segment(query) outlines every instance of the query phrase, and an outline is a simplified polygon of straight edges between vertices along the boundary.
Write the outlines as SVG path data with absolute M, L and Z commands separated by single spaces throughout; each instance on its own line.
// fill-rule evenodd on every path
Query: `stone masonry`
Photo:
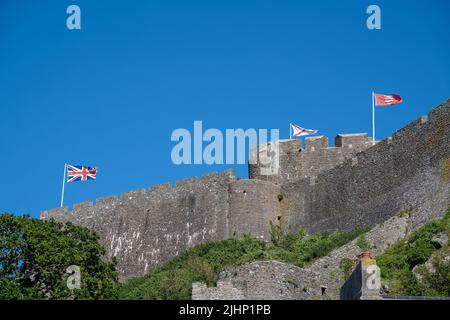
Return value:
M 237 180 L 232 170 L 221 173 L 212 173 L 204 176 L 200 182 L 195 178 L 177 181 L 175 187 L 168 184 L 150 188 L 146 193 L 144 189 L 123 193 L 119 199 L 115 196 L 97 199 L 95 206 L 92 202 L 76 204 L 70 213 L 67 207 L 43 212 L 40 217 L 46 219 L 53 218 L 59 221 L 69 221 L 94 230 L 98 233 L 107 253 L 106 258 L 116 257 L 118 261 L 118 269 L 122 280 L 132 276 L 142 275 L 193 246 L 210 241 L 227 239 L 233 237 L 240 237 L 248 232 L 260 239 L 269 240 L 268 229 L 269 220 L 276 223 L 279 210 L 278 187 L 270 182 L 250 180 Z
M 74 205 L 72 210 L 65 208 L 43 211 L 40 218 L 71 222 L 90 228 L 98 233 L 107 253 L 106 258 L 116 257 L 121 279 L 142 275 L 193 246 L 206 242 L 236 237 L 248 233 L 269 242 L 269 222 L 279 223 L 284 227 L 295 231 L 304 226 L 309 233 L 348 230 L 380 224 L 401 212 L 409 212 L 412 229 L 445 213 L 449 202 L 450 162 L 450 99 L 429 113 L 396 132 L 392 136 L 372 146 L 367 134 L 337 135 L 334 147 L 328 147 L 328 138 L 322 136 L 305 139 L 305 148 L 301 149 L 300 140 L 280 140 L 279 169 L 278 175 L 262 176 L 260 163 L 249 165 L 249 180 L 237 179 L 232 171 L 207 174 L 199 181 L 196 177 L 177 181 L 175 186 L 168 184 L 123 193 L 120 197 L 112 196 Z M 259 153 L 265 146 L 261 146 L 254 152 Z
M 237 266 L 229 266 L 220 272 L 217 287 L 209 288 L 203 283 L 194 283 L 192 289 L 192 300 L 219 300 L 228 299 L 232 300 L 236 299 L 255 300 L 304 300 L 316 298 L 322 294 L 322 287 L 315 288 L 311 283 L 316 277 L 315 272 L 303 269 L 293 265 L 276 261 L 257 261 Z M 314 291 L 309 289 L 314 287 Z
M 414 227 L 445 214 L 449 199 L 450 163 L 450 99 L 445 102 L 430 112 L 428 116 L 423 116 L 396 132 L 390 137 L 365 150 L 356 153 L 333 168 L 298 179 L 290 179 L 281 183 L 281 192 L 283 196 L 281 203 L 282 224 L 287 228 L 297 229 L 304 225 L 309 233 L 324 232 L 369 227 L 384 221 L 400 212 L 411 212 Z M 280 175 L 289 176 L 294 175 L 295 169 L 283 168 Z
M 244 299 L 250 299 L 317 300 L 325 299 L 330 300 L 339 299 L 341 287 L 345 284 L 346 277 L 341 267 L 344 260 L 348 259 L 356 265 L 361 251 L 357 244 L 358 239 L 355 239 L 349 243 L 334 250 L 329 254 L 312 262 L 302 268 L 286 263 L 275 261 L 258 261 L 237 266 L 227 266 L 219 274 L 219 282 L 228 284 L 206 289 L 206 284 L 200 283 L 195 285 L 204 289 L 195 291 L 193 286 L 192 296 L 193 300 L 220 299 L 225 296 L 229 299 L 235 299 L 233 295 L 238 293 L 240 297 L 244 296 Z M 365 236 L 371 247 L 370 251 L 375 255 L 382 253 L 387 247 L 410 234 L 413 230 L 411 216 L 406 212 L 393 217 L 369 230 Z

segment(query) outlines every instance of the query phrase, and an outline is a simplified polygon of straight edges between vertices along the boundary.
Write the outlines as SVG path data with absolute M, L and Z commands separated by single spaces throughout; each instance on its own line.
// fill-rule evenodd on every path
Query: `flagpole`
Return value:
M 292 134 L 291 136 L 292 127 L 291 129 L 292 125 L 290 123 L 289 125 L 289 129 L 290 139 L 292 139 Z
M 64 172 L 62 184 L 61 202 L 61 207 L 63 207 L 64 195 L 65 182 L 66 178 L 67 165 L 65 162 L 64 167 Z
M 372 117 L 373 131 L 372 135 L 373 139 L 372 145 L 375 145 L 375 108 L 374 93 L 372 90 Z

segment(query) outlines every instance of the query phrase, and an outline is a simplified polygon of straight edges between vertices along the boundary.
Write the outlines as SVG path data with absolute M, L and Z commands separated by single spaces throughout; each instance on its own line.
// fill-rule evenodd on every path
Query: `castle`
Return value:
M 200 181 L 196 177 L 176 181 L 176 185 L 166 184 L 123 193 L 120 197 L 112 196 L 96 200 L 74 205 L 72 212 L 66 207 L 41 212 L 41 218 L 72 222 L 96 231 L 106 251 L 106 258 L 116 257 L 121 280 L 142 275 L 188 249 L 202 243 L 250 234 L 265 241 L 269 241 L 269 221 L 295 231 L 304 226 L 308 233 L 327 232 L 367 227 L 380 224 L 402 212 L 408 212 L 411 223 L 410 228 L 415 228 L 444 214 L 449 203 L 450 159 L 450 99 L 431 111 L 427 116 L 423 116 L 396 132 L 390 137 L 373 145 L 367 134 L 340 134 L 335 139 L 333 148 L 329 146 L 328 138 L 324 136 L 307 138 L 303 148 L 300 140 L 279 140 L 279 174 L 267 176 L 261 174 L 261 163 L 249 165 L 249 179 L 238 179 L 232 171 L 206 174 Z M 262 145 L 253 151 L 256 155 L 264 151 L 267 145 Z

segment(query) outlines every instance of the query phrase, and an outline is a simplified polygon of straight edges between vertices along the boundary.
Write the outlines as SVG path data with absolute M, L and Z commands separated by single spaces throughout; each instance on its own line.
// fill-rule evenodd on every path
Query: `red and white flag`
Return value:
M 294 124 L 291 124 L 292 129 L 293 131 L 292 135 L 295 136 L 305 136 L 315 134 L 319 133 L 318 132 L 318 130 L 306 129 Z
M 398 104 L 402 103 L 402 97 L 398 94 L 380 94 L 374 93 L 375 99 L 375 105 L 378 106 L 386 106 Z
M 372 92 L 372 128 L 373 130 L 372 143 L 374 146 L 376 141 L 375 136 L 375 106 L 388 106 L 402 103 L 402 97 L 398 94 L 380 94 Z

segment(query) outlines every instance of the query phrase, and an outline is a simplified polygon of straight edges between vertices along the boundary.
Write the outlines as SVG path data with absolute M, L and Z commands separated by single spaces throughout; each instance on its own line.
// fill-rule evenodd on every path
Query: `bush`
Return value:
M 264 255 L 265 244 L 262 242 L 249 236 L 244 236 L 241 240 L 233 239 L 217 242 L 212 242 L 198 246 L 184 253 L 170 261 L 160 268 L 156 269 L 146 276 L 132 279 L 122 286 L 119 298 L 128 299 L 190 299 L 192 282 L 205 282 L 210 286 L 215 285 L 217 278 L 217 273 L 219 269 L 228 264 L 236 264 L 261 259 Z
M 355 261 L 351 259 L 347 258 L 345 258 L 341 260 L 340 265 L 340 269 L 344 276 L 345 281 L 350 275 L 350 273 L 355 263 Z
M 0 299 L 113 299 L 117 297 L 118 282 L 114 264 L 102 260 L 105 251 L 98 241 L 98 236 L 87 229 L 69 223 L 65 224 L 52 221 L 45 221 L 24 216 L 19 217 L 9 214 L 2 214 L 0 218 Z M 72 265 L 80 266 L 81 275 L 81 288 L 72 290 L 67 287 L 67 280 L 70 275 L 66 273 L 66 268 Z
M 440 232 L 450 232 L 450 206 L 447 213 L 442 219 L 432 221 L 412 233 L 408 239 L 404 239 L 397 242 L 391 246 L 383 253 L 376 257 L 377 263 L 381 270 L 381 275 L 384 280 L 389 286 L 391 293 L 407 295 L 439 295 L 450 289 L 448 285 L 449 279 L 445 280 L 448 275 L 448 270 L 446 265 L 442 264 L 438 265 L 436 275 L 427 275 L 425 280 L 430 282 L 431 286 L 427 287 L 418 282 L 413 272 L 413 268 L 424 263 L 429 260 L 432 254 L 441 248 L 440 244 L 433 241 L 432 238 Z
M 306 234 L 305 229 L 301 229 L 296 233 L 284 233 L 279 226 L 275 226 L 271 224 L 271 237 L 274 247 L 268 248 L 267 253 L 267 258 L 292 263 L 300 267 L 320 257 L 327 255 L 333 250 L 351 241 L 363 233 L 365 230 L 357 230 L 350 232 L 336 232 L 332 234 L 317 234 L 307 237 Z
M 446 296 L 450 297 L 450 261 L 442 261 L 434 260 L 433 265 L 436 271 L 436 272 L 432 273 L 428 272 L 425 275 L 425 282 L 430 286 L 427 288 L 427 292 L 429 295 L 440 296 Z
M 270 233 L 273 246 L 268 246 L 263 242 L 247 235 L 242 238 L 209 243 L 198 246 L 184 253 L 143 277 L 131 279 L 121 287 L 120 298 L 127 299 L 190 299 L 192 282 L 205 282 L 209 287 L 216 284 L 218 271 L 227 265 L 233 265 L 260 260 L 276 260 L 301 266 L 327 254 L 332 250 L 356 238 L 361 232 L 357 231 L 349 233 L 340 232 L 328 235 L 315 235 L 307 238 L 304 228 L 296 233 L 286 233 L 278 226 L 271 223 Z
M 360 235 L 357 240 L 357 246 L 363 251 L 367 251 L 371 248 L 371 244 L 369 242 L 366 238 L 366 234 L 364 233 Z

